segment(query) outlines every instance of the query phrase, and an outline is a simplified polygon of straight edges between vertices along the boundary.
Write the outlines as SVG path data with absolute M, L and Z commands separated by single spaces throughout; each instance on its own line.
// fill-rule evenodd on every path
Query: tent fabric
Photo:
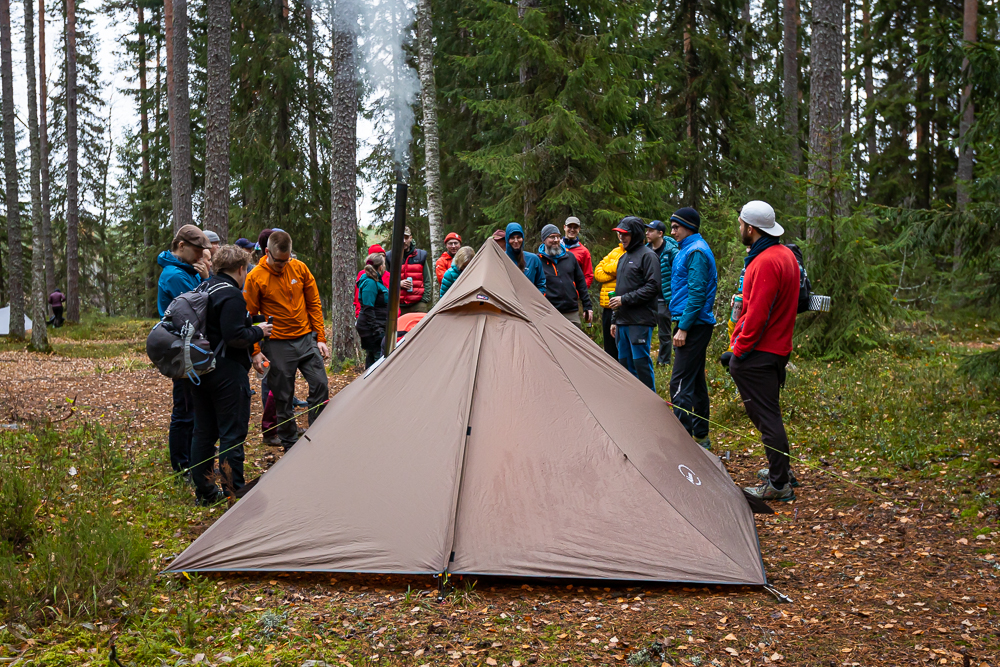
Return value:
M 304 436 L 254 487 L 171 564 L 169 571 L 341 571 L 565 577 L 760 585 L 766 583 L 752 512 L 719 460 L 693 441 L 663 402 L 554 309 L 493 242 L 488 240 L 442 299 L 385 361 L 336 395 Z
M 0 308 L 0 335 L 9 335 L 10 331 L 10 307 L 8 306 Z M 32 330 L 33 323 L 26 313 L 24 316 L 24 329 L 26 333 Z

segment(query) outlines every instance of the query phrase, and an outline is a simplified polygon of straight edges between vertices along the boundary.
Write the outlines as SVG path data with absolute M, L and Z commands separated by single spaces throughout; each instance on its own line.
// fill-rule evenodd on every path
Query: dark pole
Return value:
M 390 274 L 388 314 L 385 336 L 384 356 L 388 357 L 395 347 L 400 294 L 401 266 L 403 259 L 403 235 L 405 227 L 407 193 L 408 187 L 406 183 L 398 181 L 396 185 L 395 207 L 392 234 L 392 243 L 390 257 Z

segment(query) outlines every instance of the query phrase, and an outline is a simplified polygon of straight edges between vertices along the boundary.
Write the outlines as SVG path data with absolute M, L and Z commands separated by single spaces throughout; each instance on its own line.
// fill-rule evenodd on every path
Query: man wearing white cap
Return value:
M 743 207 L 739 217 L 741 239 L 749 248 L 744 267 L 742 312 L 736 323 L 731 340 L 732 355 L 728 368 L 739 391 L 748 415 L 761 434 L 769 466 L 758 474 L 762 483 L 756 487 L 747 487 L 746 492 L 764 500 L 787 501 L 795 499 L 793 485 L 798 486 L 789 467 L 789 443 L 781 416 L 779 393 L 785 378 L 785 368 L 792 350 L 792 338 L 797 311 L 800 275 L 798 263 L 793 253 L 778 240 L 785 230 L 776 222 L 773 207 L 762 201 L 751 201 Z

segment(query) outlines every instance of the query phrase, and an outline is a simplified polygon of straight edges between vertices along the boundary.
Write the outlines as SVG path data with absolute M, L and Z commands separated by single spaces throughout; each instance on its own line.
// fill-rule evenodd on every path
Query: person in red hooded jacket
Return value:
M 763 201 L 751 201 L 743 207 L 739 217 L 741 241 L 750 248 L 744 262 L 742 310 L 734 328 L 731 340 L 732 354 L 728 359 L 728 369 L 738 389 L 748 416 L 761 433 L 769 466 L 758 474 L 762 484 L 744 490 L 763 500 L 786 501 L 795 500 L 794 486 L 798 486 L 789 466 L 789 443 L 782 419 L 778 394 L 785 378 L 785 368 L 792 350 L 792 338 L 797 310 L 800 282 L 800 269 L 792 251 L 780 243 L 779 238 L 784 230 L 775 220 L 773 208 Z
M 355 316 L 356 320 L 360 315 L 361 305 L 359 298 L 359 291 L 357 282 L 365 272 L 364 268 L 357 273 L 355 284 L 354 302 Z M 380 244 L 374 244 L 369 247 L 368 251 L 368 255 L 377 254 L 382 254 L 384 258 L 387 254 Z M 388 289 L 389 285 L 389 272 L 385 271 L 382 275 L 382 282 Z
M 451 266 L 455 255 L 461 247 L 462 238 L 455 232 L 451 232 L 445 236 L 445 250 L 435 263 L 436 283 L 439 287 L 444 275 Z

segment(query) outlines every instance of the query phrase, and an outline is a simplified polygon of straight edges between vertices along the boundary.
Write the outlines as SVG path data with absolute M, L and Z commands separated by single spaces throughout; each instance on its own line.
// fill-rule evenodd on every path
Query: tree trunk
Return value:
M 969 183 L 973 176 L 973 153 L 971 147 L 966 142 L 966 137 L 975 120 L 974 103 L 972 97 L 972 84 L 963 87 L 960 100 L 961 116 L 959 127 L 959 156 L 957 168 L 957 206 L 960 211 L 965 211 L 971 200 L 969 189 Z M 966 43 L 972 43 L 977 41 L 978 9 L 978 0 L 965 0 L 964 5 L 963 30 L 963 38 Z M 970 63 L 967 57 L 963 59 L 962 70 L 968 78 L 970 72 Z M 956 242 L 956 253 L 960 250 Z
M 432 258 L 436 259 L 441 255 L 444 235 L 443 225 L 442 192 L 440 178 L 440 146 L 438 130 L 436 102 L 436 87 L 433 62 L 434 48 L 432 29 L 433 26 L 431 0 L 418 0 L 419 78 L 420 76 L 424 142 L 425 146 L 425 185 L 426 189 L 431 250 Z M 436 282 L 436 274 L 432 271 L 432 281 Z M 436 284 L 433 289 L 433 296 L 437 296 Z
M 9 333 L 12 338 L 23 338 L 25 333 L 24 325 L 25 305 L 23 286 L 23 261 L 19 206 L 18 175 L 15 129 L 15 112 L 14 108 L 10 0 L 0 0 L 0 67 L 2 71 L 2 110 L 7 222 L 8 233 L 9 293 L 10 308 Z
M 810 238 L 818 238 L 818 218 L 832 216 L 838 212 L 840 200 L 836 178 L 840 169 L 840 159 L 843 84 L 842 79 L 842 28 L 843 8 L 840 0 L 814 0 L 812 7 L 811 73 L 810 82 L 810 150 L 808 174 L 810 183 L 807 210 L 809 225 L 807 232 Z
M 112 269 L 111 271 L 113 249 L 108 242 L 109 209 L 110 199 L 108 192 L 110 165 L 113 152 L 113 139 L 111 135 L 111 115 L 114 111 L 109 109 L 109 115 L 106 128 L 106 135 L 108 143 L 105 158 L 101 166 L 102 178 L 101 201 L 101 216 L 98 230 L 100 245 L 99 256 L 101 260 L 100 281 L 105 314 L 110 316 L 115 315 L 111 294 Z
M 356 143 L 358 98 L 356 67 L 356 16 L 347 10 L 353 3 L 341 1 L 333 5 L 332 64 L 332 91 L 333 105 L 331 123 L 331 255 L 332 262 L 330 311 L 332 320 L 331 353 L 337 359 L 348 359 L 357 356 L 354 328 L 353 289 L 356 276 L 357 255 L 356 184 Z
M 164 29 L 166 56 L 166 78 L 169 151 L 171 178 L 173 174 L 172 164 L 175 150 L 175 126 L 176 120 L 175 99 L 174 57 L 174 35 L 173 0 L 164 0 Z M 172 200 L 172 209 L 176 216 L 176 196 L 172 186 L 171 192 Z M 174 229 L 178 227 L 175 222 Z M 159 66 L 157 70 L 159 78 Z
M 686 130 L 688 141 L 691 145 L 693 157 L 688 169 L 689 180 L 687 191 L 688 205 L 698 207 L 701 188 L 700 161 L 700 136 L 697 113 L 698 103 L 695 93 L 693 83 L 696 76 L 697 58 L 693 43 L 693 38 L 697 25 L 697 4 L 695 0 L 686 0 L 684 4 L 684 18 L 683 47 L 686 77 L 685 88 L 685 101 L 687 121 Z
M 189 58 L 187 0 L 169 0 L 172 6 L 173 20 L 173 88 L 175 121 L 173 121 L 174 139 L 171 154 L 171 176 L 174 231 L 185 225 L 193 223 L 192 212 L 192 188 L 189 81 L 188 66 Z
M 524 161 L 524 169 L 525 187 L 523 199 L 523 223 L 527 233 L 530 225 L 534 223 L 538 202 L 538 191 L 537 184 L 531 175 L 528 166 L 528 154 L 532 152 L 534 148 L 526 134 L 522 152 L 525 156 Z M 525 58 L 521 63 L 519 73 L 519 79 L 522 93 L 525 97 L 529 97 L 529 86 L 536 72 L 536 68 Z M 518 0 L 518 16 L 522 20 L 529 10 L 539 6 L 539 0 Z M 527 126 L 527 121 L 521 121 L 521 127 Z
M 49 171 L 47 124 L 47 81 L 45 61 L 46 52 L 44 0 L 39 0 L 39 104 L 40 108 L 39 131 L 39 142 L 41 165 L 41 201 L 42 227 L 44 251 L 46 294 L 51 294 L 56 287 L 55 261 L 51 230 L 51 219 L 49 195 L 50 178 Z
M 228 236 L 229 194 L 230 184 L 229 126 L 230 116 L 230 73 L 231 11 L 230 0 L 207 0 L 207 79 L 205 183 L 205 228 L 216 232 L 224 242 Z
M 67 280 L 66 290 L 67 304 L 65 319 L 70 322 L 80 322 L 78 221 L 78 137 L 77 114 L 77 86 L 76 19 L 75 0 L 66 0 L 66 42 L 67 46 L 66 61 L 66 136 L 67 156 L 66 179 L 66 258 Z
M 149 152 L 149 120 L 148 115 L 149 98 L 147 86 L 147 44 L 144 26 L 144 10 L 140 0 L 137 4 L 137 14 L 139 49 L 139 94 L 141 161 L 140 201 L 143 230 L 143 245 L 146 251 L 145 272 L 144 278 L 145 286 L 143 302 L 143 314 L 148 317 L 156 317 L 155 300 L 156 296 L 153 269 L 150 256 L 152 246 L 153 222 L 150 213 L 150 201 L 151 175 Z
M 870 0 L 863 0 L 862 9 L 863 13 L 862 18 L 864 29 L 865 46 L 864 51 L 864 81 L 866 100 L 865 106 L 866 110 L 866 129 L 865 133 L 869 174 L 869 185 L 871 181 L 873 161 L 877 151 L 874 102 L 874 82 L 871 51 L 872 46 Z
M 801 149 L 799 143 L 799 103 L 798 94 L 799 82 L 798 59 L 798 11 L 797 0 L 783 0 L 783 49 L 784 61 L 783 65 L 784 127 L 786 136 L 789 143 L 790 172 L 798 176 L 801 162 Z
M 40 176 L 41 166 L 37 103 L 34 32 L 34 0 L 24 0 L 25 51 L 28 113 L 28 132 L 30 159 L 29 184 L 31 201 L 32 237 L 32 254 L 31 317 L 33 321 L 31 348 L 37 351 L 46 352 L 50 350 L 46 326 L 47 314 L 45 272 Z
M 932 111 L 928 66 L 920 64 L 921 59 L 925 58 L 928 51 L 927 40 L 930 17 L 928 2 L 921 1 L 916 3 L 917 24 L 914 37 L 917 41 L 917 62 L 914 67 L 916 78 L 915 104 L 916 164 L 916 193 L 915 204 L 917 208 L 928 209 L 930 205 L 932 170 L 930 146 L 930 122 Z

